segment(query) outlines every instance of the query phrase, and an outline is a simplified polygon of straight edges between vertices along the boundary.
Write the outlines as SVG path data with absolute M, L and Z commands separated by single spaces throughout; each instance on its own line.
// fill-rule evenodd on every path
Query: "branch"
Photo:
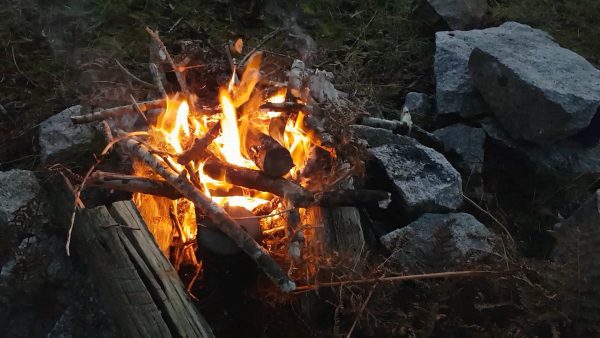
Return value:
M 168 51 L 166 47 L 160 38 L 157 32 L 154 31 L 147 27 L 145 29 L 148 33 L 155 41 L 163 52 L 167 60 L 170 64 L 176 77 L 181 90 L 187 97 L 188 89 L 184 75 L 179 71 L 174 61 Z
M 108 109 L 101 110 L 90 114 L 74 116 L 71 116 L 71 121 L 75 124 L 91 123 L 92 122 L 105 120 L 111 118 L 120 116 L 126 114 L 137 114 L 137 107 L 142 111 L 146 111 L 155 108 L 162 108 L 166 102 L 162 99 L 138 103 L 136 108 L 135 104 L 123 106 L 116 107 Z

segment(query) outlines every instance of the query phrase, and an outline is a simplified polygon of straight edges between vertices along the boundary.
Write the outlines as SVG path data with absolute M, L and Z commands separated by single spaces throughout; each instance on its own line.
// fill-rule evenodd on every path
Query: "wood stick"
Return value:
M 161 94 L 161 97 L 166 98 L 167 94 L 163 84 L 162 81 L 157 65 L 153 63 L 150 63 L 149 67 L 155 84 Z
M 506 272 L 502 271 L 482 271 L 477 270 L 473 271 L 467 271 L 445 272 L 411 275 L 395 276 L 376 278 L 370 278 L 357 280 L 353 280 L 334 282 L 325 282 L 312 285 L 308 285 L 298 286 L 294 292 L 295 293 L 300 293 L 315 290 L 324 287 L 334 287 L 348 285 L 370 284 L 382 282 L 396 282 L 412 280 L 442 279 L 445 278 L 470 278 L 502 275 L 511 274 L 510 270 Z
M 222 180 L 232 184 L 256 190 L 273 193 L 278 196 L 286 198 L 292 201 L 299 207 L 309 205 L 314 202 L 314 198 L 313 194 L 299 185 L 287 179 L 269 177 L 260 171 L 241 167 L 230 164 L 214 158 L 210 158 L 204 165 L 204 172 L 213 179 Z
M 88 186 L 98 187 L 106 189 L 111 189 L 136 193 L 136 192 L 175 199 L 179 199 L 183 196 L 166 181 L 130 175 L 118 174 L 108 172 L 96 171 L 91 174 L 87 182 Z
M 362 117 L 357 120 L 357 123 L 369 127 L 387 129 L 399 134 L 406 135 L 410 132 L 410 126 L 405 123 L 401 121 L 384 119 L 372 117 Z
M 251 160 L 267 175 L 275 178 L 284 176 L 294 165 L 291 155 L 287 149 L 282 146 L 279 142 L 275 141 L 272 137 L 261 132 L 255 128 L 250 126 L 245 139 L 245 145 L 246 151 Z
M 137 114 L 136 107 L 135 103 L 130 105 L 122 106 L 101 110 L 90 114 L 74 116 L 71 116 L 71 121 L 75 124 L 91 123 L 92 122 L 105 120 L 111 118 L 120 116 L 126 114 Z M 166 100 L 160 99 L 156 100 L 137 103 L 137 107 L 142 111 L 146 111 L 150 109 L 157 108 L 163 108 Z
M 328 191 L 323 193 L 319 199 L 318 205 L 325 207 L 339 207 L 344 206 L 367 207 L 372 207 L 387 208 L 387 207 L 391 201 L 391 195 L 389 192 L 377 190 L 360 189 L 358 190 L 345 189 L 343 190 Z
M 154 31 L 147 27 L 145 29 L 148 33 L 155 41 L 163 52 L 167 60 L 170 64 L 175 75 L 181 90 L 187 97 L 189 93 L 187 85 L 184 74 L 178 70 L 178 68 L 158 34 L 159 33 Z
M 130 154 L 146 164 L 189 200 L 199 209 L 246 253 L 250 256 L 269 278 L 284 292 L 289 292 L 295 290 L 295 283 L 290 280 L 265 249 L 259 245 L 256 241 L 233 220 L 222 207 L 215 203 L 207 197 L 197 188 L 193 186 L 185 176 L 185 172 L 179 175 L 168 167 L 163 160 L 154 155 L 143 145 L 131 139 L 123 140 L 125 144 L 125 148 Z
M 192 161 L 198 162 L 205 158 L 210 154 L 207 151 L 207 149 L 214 140 L 219 134 L 221 129 L 221 123 L 215 123 L 209 130 L 206 134 L 199 138 L 195 139 L 191 147 L 180 155 L 177 160 L 179 164 L 185 165 Z

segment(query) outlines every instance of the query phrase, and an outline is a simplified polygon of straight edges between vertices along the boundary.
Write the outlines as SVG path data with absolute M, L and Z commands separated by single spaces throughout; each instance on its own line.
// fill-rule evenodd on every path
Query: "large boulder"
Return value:
M 597 98 L 600 94 L 598 87 L 598 71 L 578 55 L 558 46 L 547 33 L 516 22 L 508 22 L 500 26 L 482 30 L 436 32 L 436 46 L 434 62 L 434 69 L 436 84 L 436 107 L 438 114 L 459 114 L 464 117 L 487 113 L 488 109 L 475 85 L 469 70 L 469 60 L 474 49 L 480 49 L 472 61 L 473 70 L 489 66 L 494 59 L 505 59 L 510 63 L 515 62 L 514 66 L 503 68 L 502 73 L 497 73 L 493 67 L 477 75 L 479 85 L 483 94 L 498 116 L 502 116 L 501 122 L 509 131 L 513 137 L 536 140 L 553 139 L 570 135 L 588 125 L 595 111 Z M 553 116 L 539 115 L 543 110 L 538 107 L 551 108 Z M 552 124 L 558 119 L 569 123 L 563 127 L 562 123 Z M 504 74 L 507 78 L 496 76 L 490 80 L 492 74 Z M 511 85 L 502 86 L 510 77 Z M 504 106 L 510 109 L 506 112 L 501 110 Z M 486 52 L 494 58 L 485 58 Z M 520 89 L 514 89 L 513 82 Z M 500 87 L 500 92 L 492 92 Z M 570 94 L 573 101 L 569 101 Z
M 445 152 L 449 152 L 457 155 L 456 167 L 467 175 L 474 174 L 482 174 L 484 158 L 484 146 L 486 135 L 485 131 L 481 128 L 476 128 L 461 124 L 456 124 L 433 131 L 433 134 L 443 143 Z
M 83 114 L 81 105 L 77 105 L 67 109 L 45 120 L 40 126 L 39 142 L 40 146 L 40 152 L 42 163 L 47 164 L 55 163 L 61 161 L 67 161 L 74 160 L 82 156 L 92 154 L 101 143 L 101 136 L 100 132 L 96 126 L 92 124 L 73 124 L 70 119 L 71 116 Z
M 493 253 L 495 241 L 495 235 L 472 215 L 464 213 L 437 214 L 432 213 L 427 213 L 405 227 L 396 230 L 381 237 L 380 242 L 392 253 L 391 261 L 411 270 L 420 270 L 439 269 L 456 267 L 464 264 L 481 260 Z
M 413 13 L 427 22 L 430 26 L 438 26 L 441 20 L 451 29 L 460 30 L 471 29 L 480 27 L 489 9 L 488 5 L 486 0 L 420 0 L 413 9 Z
M 600 105 L 600 71 L 579 55 L 561 47 L 545 32 L 517 23 L 507 23 L 497 28 L 499 32 L 493 39 L 477 44 L 469 59 L 469 67 L 471 76 L 477 89 L 492 109 L 496 117 L 513 139 L 544 143 L 555 141 L 575 134 L 589 125 Z
M 577 176 L 581 174 L 588 173 L 596 174 L 600 173 L 600 145 L 589 146 L 585 146 L 572 139 L 562 140 L 543 145 L 531 144 L 514 140 L 510 136 L 500 125 L 496 119 L 492 117 L 488 117 L 482 121 L 482 127 L 488 136 L 503 146 L 523 155 L 535 169 L 541 172 L 553 175 L 558 175 Z
M 451 165 L 444 156 L 432 149 L 424 146 L 412 139 L 405 137 L 397 139 L 397 143 L 384 145 L 369 149 L 370 153 L 384 170 L 403 206 L 409 214 L 417 214 L 425 212 L 438 212 L 456 210 L 462 203 L 462 182 L 460 174 Z

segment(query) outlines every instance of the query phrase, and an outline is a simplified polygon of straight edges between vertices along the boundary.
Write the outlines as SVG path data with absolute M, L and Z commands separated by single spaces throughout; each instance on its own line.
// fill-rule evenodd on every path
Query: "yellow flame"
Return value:
M 180 137 L 180 133 L 183 132 L 185 136 L 190 137 L 190 131 L 188 122 L 189 110 L 189 105 L 184 101 L 180 103 L 171 100 L 167 100 L 167 108 L 164 113 L 159 116 L 158 127 L 164 134 L 164 138 L 167 143 L 172 146 L 176 153 L 180 153 L 183 152 Z

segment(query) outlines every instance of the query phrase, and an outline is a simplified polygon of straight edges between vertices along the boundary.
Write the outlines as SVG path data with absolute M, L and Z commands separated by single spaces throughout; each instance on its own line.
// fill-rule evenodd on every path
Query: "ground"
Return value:
M 269 0 L 240 1 L 214 0 L 201 2 L 190 0 L 168 2 L 160 0 L 49 0 L 5 0 L 0 8 L 0 85 L 0 171 L 15 168 L 40 170 L 36 137 L 36 126 L 51 115 L 80 102 L 98 103 L 99 98 L 116 100 L 131 90 L 128 79 L 116 64 L 116 59 L 133 73 L 146 80 L 151 81 L 145 64 L 148 59 L 148 36 L 143 29 L 147 26 L 160 30 L 166 43 L 172 44 L 179 39 L 199 39 L 219 49 L 230 39 L 241 36 L 250 48 L 276 27 L 276 20 L 268 14 Z M 389 117 L 396 117 L 401 108 L 405 94 L 410 91 L 434 92 L 432 69 L 434 48 L 433 31 L 411 15 L 410 1 L 359 0 L 300 0 L 282 4 L 286 11 L 294 13 L 298 22 L 315 40 L 320 50 L 313 65 L 334 72 L 337 86 L 370 111 Z M 508 20 L 515 20 L 546 30 L 562 45 L 579 53 L 596 65 L 600 65 L 600 2 L 593 0 L 488 0 L 493 7 L 486 25 L 492 26 Z M 524 211 L 514 214 L 524 225 L 515 236 L 529 244 L 521 247 L 521 254 L 533 257 L 545 257 L 548 248 L 536 245 L 545 235 L 539 229 L 544 220 L 539 217 L 532 218 Z M 279 39 L 273 39 L 264 47 L 280 53 L 288 53 Z M 557 189 L 558 195 L 574 186 L 566 183 Z M 519 193 L 517 201 L 529 200 L 530 196 Z M 421 117 L 425 125 L 432 123 Z M 411 285 L 404 287 L 409 294 Z M 526 182 L 531 177 L 521 177 Z M 461 332 L 457 327 L 451 332 Z

